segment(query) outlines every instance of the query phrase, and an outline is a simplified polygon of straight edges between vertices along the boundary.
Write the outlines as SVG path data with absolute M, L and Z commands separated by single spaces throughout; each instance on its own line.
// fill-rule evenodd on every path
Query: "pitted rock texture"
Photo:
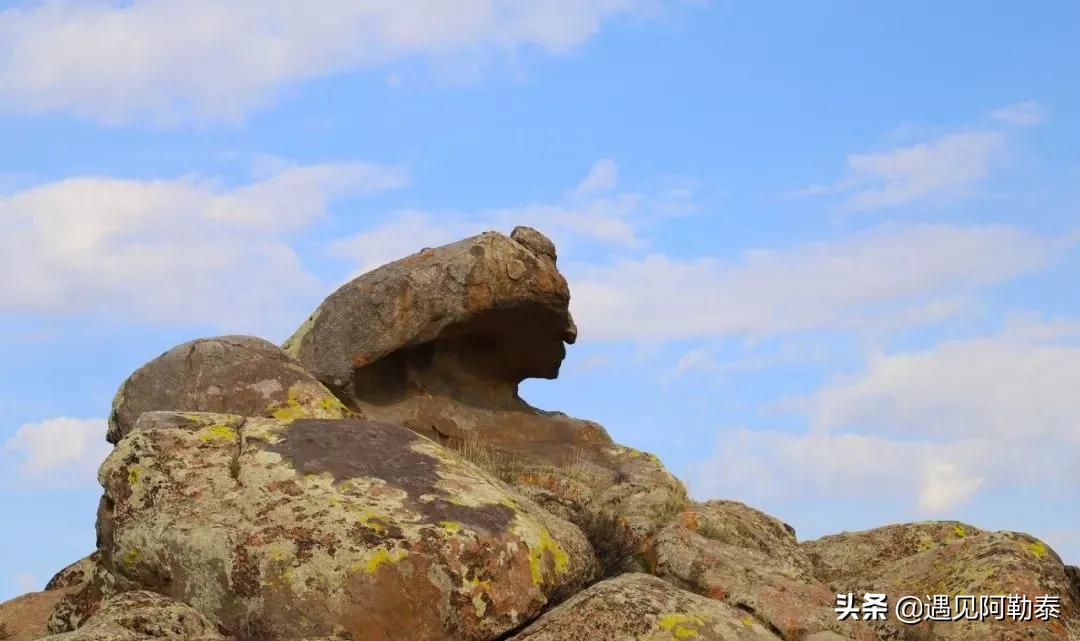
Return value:
M 598 583 L 547 613 L 516 636 L 511 637 L 510 641 L 682 641 L 686 640 L 709 641 L 777 641 L 777 637 L 746 613 L 718 601 L 708 599 L 682 590 L 650 575 L 631 573 Z
M 68 566 L 56 574 L 46 585 L 45 591 L 82 586 L 91 580 L 100 565 L 100 554 L 96 552 Z
M 622 563 L 638 551 L 646 538 L 683 510 L 688 499 L 685 486 L 653 455 L 616 444 L 599 424 L 533 408 L 499 409 L 477 407 L 450 397 L 416 394 L 391 406 L 362 405 L 364 414 L 404 425 L 457 451 L 553 513 L 580 526 L 589 535 L 609 574 L 625 568 Z
M 799 546 L 793 528 L 749 506 L 733 501 L 710 501 L 691 505 L 671 523 L 646 542 L 642 555 L 649 572 L 703 596 L 723 601 L 750 613 L 780 637 L 788 641 L 802 641 L 807 635 L 820 632 L 843 633 L 848 639 L 859 633 L 859 626 L 837 620 L 834 610 L 835 594 L 814 577 L 811 563 Z M 870 633 L 863 630 L 863 639 Z
M 518 383 L 525 377 L 555 377 L 565 354 L 563 341 L 572 342 L 577 334 L 568 310 L 569 290 L 557 267 L 555 245 L 536 230 L 518 226 L 509 237 L 490 232 L 401 260 L 365 274 L 332 294 L 286 344 L 286 348 L 357 412 L 368 417 L 402 424 L 462 454 L 552 512 L 581 526 L 601 553 L 607 573 L 615 572 L 648 536 L 681 510 L 686 501 L 686 489 L 655 457 L 616 445 L 601 425 L 531 408 L 518 394 Z
M 891 604 L 900 596 L 954 595 L 994 595 L 1023 594 L 1032 599 L 1042 595 L 1060 595 L 1062 603 L 1060 620 L 1021 622 L 1006 620 L 939 622 L 933 624 L 931 638 L 946 641 L 1017 641 L 1024 639 L 1043 641 L 1061 641 L 1080 638 L 1080 623 L 1077 609 L 1080 597 L 1066 567 L 1050 546 L 1028 535 L 1012 532 L 987 532 L 959 522 L 939 521 L 888 526 L 868 531 L 832 535 L 802 544 L 819 577 L 838 593 L 887 593 Z M 883 639 L 902 639 L 901 634 L 911 633 L 892 619 L 877 629 Z
M 372 372 L 359 371 L 400 351 L 420 347 L 439 338 L 456 342 L 495 379 L 511 385 L 530 377 L 555 378 L 565 354 L 564 342 L 574 342 L 577 332 L 568 310 L 569 294 L 567 283 L 555 266 L 554 247 L 537 231 L 520 229 L 514 233 L 522 242 L 493 231 L 401 259 L 362 275 L 330 295 L 284 346 L 310 372 L 345 398 L 350 397 L 354 380 L 370 380 Z M 378 371 L 379 376 L 392 375 L 395 363 L 391 361 Z
M 574 525 L 555 517 L 452 452 L 398 425 L 357 419 L 284 421 L 223 415 L 158 412 L 145 414 L 104 463 L 99 476 L 105 489 L 106 507 L 99 518 L 99 539 L 104 563 L 125 579 L 189 604 L 234 631 L 253 628 L 251 635 L 285 639 L 345 635 L 364 640 L 487 641 L 525 623 L 552 602 L 574 593 L 596 576 L 596 560 L 586 538 Z
M 171 639 L 177 641 L 223 641 L 219 626 L 188 606 L 156 593 L 141 591 L 132 591 L 121 594 L 106 601 L 99 610 L 76 631 L 49 636 L 46 641 L 144 641 L 154 639 Z
M 280 348 L 262 339 L 244 336 L 226 336 L 192 341 L 173 348 L 134 372 L 120 387 L 115 397 L 109 421 L 108 440 L 114 444 L 131 429 L 142 413 L 150 411 L 176 411 L 213 412 L 282 418 L 341 418 L 349 413 L 336 397 Z

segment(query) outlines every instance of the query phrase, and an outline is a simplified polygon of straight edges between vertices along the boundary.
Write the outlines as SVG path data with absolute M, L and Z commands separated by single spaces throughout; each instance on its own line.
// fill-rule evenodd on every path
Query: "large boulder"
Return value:
M 1045 595 L 1061 597 L 1060 618 L 1024 621 L 985 619 L 981 621 L 924 622 L 921 627 L 940 641 L 1011 641 L 1015 640 L 1060 641 L 1080 637 L 1080 593 L 1072 572 L 1049 546 L 1029 535 L 1012 532 L 988 532 L 953 520 L 887 526 L 866 531 L 833 535 L 801 544 L 819 577 L 836 592 L 859 595 L 869 592 L 886 594 L 891 608 L 899 597 L 912 596 L 924 599 L 932 595 L 1025 595 L 1030 599 Z M 911 629 L 899 623 L 890 609 L 889 620 L 876 624 L 883 638 L 895 638 Z
M 122 578 L 190 605 L 247 638 L 294 638 L 341 635 L 368 640 L 488 641 L 527 622 L 549 604 L 574 593 L 595 577 L 596 561 L 588 542 L 577 527 L 552 515 L 459 456 L 405 428 L 384 422 L 355 419 L 286 421 L 213 414 L 147 413 L 121 441 L 99 471 L 105 494 L 99 520 L 99 544 L 104 564 Z
M 777 637 L 746 613 L 721 602 L 705 598 L 679 589 L 669 583 L 645 574 L 630 573 L 598 583 L 549 612 L 509 641 L 579 641 L 590 639 L 609 641 L 737 641 L 778 641 Z
M 572 342 L 577 334 L 568 309 L 569 293 L 565 279 L 557 270 L 554 244 L 535 230 L 518 226 L 509 237 L 490 232 L 411 256 L 366 273 L 330 295 L 284 347 L 359 414 L 404 425 L 457 451 L 555 513 L 585 528 L 611 573 L 653 532 L 681 510 L 687 499 L 685 487 L 654 456 L 615 444 L 601 425 L 533 408 L 518 396 L 518 382 L 527 377 L 555 377 L 565 354 L 564 342 Z
M 280 348 L 260 338 L 244 336 L 226 336 L 191 341 L 173 348 L 140 368 L 121 384 L 114 400 L 109 420 L 108 441 L 115 443 L 130 431 L 141 414 L 150 411 L 177 411 L 212 412 L 283 418 L 340 418 L 348 414 L 341 402 L 315 378 Z
M 509 237 L 496 232 L 488 232 L 387 264 L 350 281 L 328 297 L 287 342 L 284 348 L 320 379 L 345 397 L 351 396 L 354 384 L 365 379 L 356 373 L 400 351 L 419 347 L 439 339 L 457 342 L 464 354 L 486 369 L 491 379 L 512 385 L 528 377 L 554 378 L 565 355 L 564 342 L 574 342 L 577 332 L 568 310 L 569 290 L 565 280 L 555 267 L 554 245 L 533 229 L 519 228 Z M 424 352 L 399 356 L 399 360 L 428 355 Z M 485 389 L 470 390 L 481 396 Z
M 834 610 L 835 594 L 814 577 L 812 564 L 799 546 L 793 528 L 759 511 L 734 501 L 710 501 L 692 505 L 676 519 L 647 541 L 643 554 L 649 572 L 706 597 L 721 600 L 750 614 L 786 641 L 802 641 L 809 634 L 824 632 L 843 633 L 848 639 L 859 633 L 850 623 L 838 622 Z
M 47 637 L 44 641 L 148 641 L 158 639 L 168 639 L 176 641 L 224 641 L 219 626 L 189 606 L 156 593 L 141 591 L 131 591 L 116 596 L 104 602 L 101 608 L 77 630 Z

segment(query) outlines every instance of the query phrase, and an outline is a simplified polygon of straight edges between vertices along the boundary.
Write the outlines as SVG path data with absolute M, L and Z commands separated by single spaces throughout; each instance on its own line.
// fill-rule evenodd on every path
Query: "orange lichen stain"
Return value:
M 690 510 L 685 510 L 681 516 L 681 520 L 683 527 L 696 532 L 700 525 L 699 520 L 699 515 L 696 511 Z

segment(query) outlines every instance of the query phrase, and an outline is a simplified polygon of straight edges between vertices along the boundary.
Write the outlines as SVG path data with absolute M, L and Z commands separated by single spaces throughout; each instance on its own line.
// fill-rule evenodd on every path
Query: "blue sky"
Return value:
M 1080 562 L 1080 507 L 1072 499 L 1080 467 L 1080 223 L 1080 6 L 1067 4 L 818 2 L 782 4 L 648 0 L 309 0 L 303 13 L 287 0 L 57 0 L 0 4 L 0 399 L 0 600 L 41 586 L 53 571 L 91 551 L 105 417 L 116 386 L 135 368 L 178 342 L 205 335 L 252 332 L 280 342 L 333 287 L 368 267 L 481 230 L 531 223 L 557 240 L 581 334 L 557 381 L 527 381 L 522 392 L 534 404 L 601 421 L 619 441 L 657 452 L 697 496 L 741 499 L 792 523 L 803 537 L 923 518 L 959 518 L 987 528 L 1028 531 L 1049 541 L 1069 562 Z

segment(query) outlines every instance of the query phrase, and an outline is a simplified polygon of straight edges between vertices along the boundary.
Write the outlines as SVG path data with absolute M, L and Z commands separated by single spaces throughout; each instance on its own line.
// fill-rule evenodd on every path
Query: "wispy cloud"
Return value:
M 985 115 L 994 126 L 965 129 L 946 133 L 926 141 L 873 152 L 849 154 L 846 159 L 847 175 L 834 184 L 813 186 L 798 191 L 803 196 L 842 196 L 841 210 L 851 212 L 866 212 L 903 205 L 918 201 L 947 200 L 974 194 L 990 175 L 1006 149 L 1011 133 L 1007 128 L 1034 126 L 1043 120 L 1043 108 L 1037 101 L 1028 101 L 991 110 Z
M 279 316 L 287 301 L 321 289 L 317 280 L 304 269 L 290 244 L 291 236 L 325 214 L 328 202 L 337 198 L 398 187 L 408 180 L 399 168 L 361 163 L 284 167 L 256 182 L 230 188 L 196 176 L 162 180 L 131 180 L 102 177 L 74 178 L 41 185 L 0 198 L 0 269 L 20 276 L 0 282 L 0 311 L 63 314 L 108 311 L 120 318 L 173 325 L 205 324 L 233 329 L 271 329 L 266 322 Z
M 668 216 L 675 197 L 678 207 L 692 207 L 692 195 L 681 191 L 677 194 L 663 193 L 655 196 L 618 190 L 618 165 L 610 159 L 602 159 L 593 165 L 579 184 L 563 197 L 548 203 L 535 203 L 491 209 L 471 213 L 406 210 L 393 213 L 387 220 L 334 243 L 330 248 L 333 253 L 356 262 L 361 272 L 420 250 L 425 247 L 434 246 L 489 229 L 509 230 L 518 225 L 533 226 L 551 237 L 564 253 L 583 244 L 593 244 L 611 248 L 638 248 L 646 243 L 640 231 L 655 220 Z
M 836 241 L 804 244 L 787 250 L 748 251 L 732 262 L 711 258 L 685 260 L 660 254 L 581 269 L 571 282 L 575 294 L 572 304 L 583 337 L 606 339 L 662 340 L 728 336 L 764 336 L 815 329 L 853 329 L 937 321 L 962 308 L 963 295 L 1043 267 L 1072 244 L 1005 226 L 887 225 Z
M 795 406 L 807 412 L 812 428 L 804 433 L 741 429 L 722 431 L 713 457 L 694 469 L 698 493 L 722 493 L 764 500 L 782 495 L 797 499 L 854 499 L 863 488 L 875 487 L 879 497 L 885 495 L 906 499 L 923 514 L 940 515 L 971 501 L 982 492 L 1015 484 L 1044 484 L 1049 487 L 1073 487 L 1080 479 L 1080 399 L 1072 392 L 1080 383 L 1080 333 L 1077 322 L 1029 322 L 1010 325 L 1001 333 L 987 337 L 944 342 L 922 351 L 872 355 L 861 373 L 826 385 Z
M 558 55 L 586 42 L 607 21 L 622 14 L 647 12 L 661 4 L 660 0 L 458 0 L 450 3 L 425 0 L 309 0 L 301 7 L 290 0 L 93 0 L 58 0 L 5 9 L 0 16 L 0 107 L 17 111 L 63 111 L 111 122 L 147 117 L 162 121 L 238 118 L 270 99 L 281 87 L 316 76 L 377 66 L 416 56 L 443 60 L 480 54 L 510 54 L 522 47 L 534 47 Z
M 84 483 L 92 481 L 100 465 L 112 447 L 104 439 L 107 425 L 106 419 L 81 419 L 65 417 L 58 417 L 21 426 L 12 438 L 5 442 L 3 448 L 21 460 L 19 467 L 21 481 L 36 484 Z
M 987 116 L 992 120 L 1008 125 L 1022 127 L 1026 127 L 1039 124 L 1044 120 L 1045 110 L 1038 101 L 1030 100 L 1020 102 L 994 109 L 987 112 Z

